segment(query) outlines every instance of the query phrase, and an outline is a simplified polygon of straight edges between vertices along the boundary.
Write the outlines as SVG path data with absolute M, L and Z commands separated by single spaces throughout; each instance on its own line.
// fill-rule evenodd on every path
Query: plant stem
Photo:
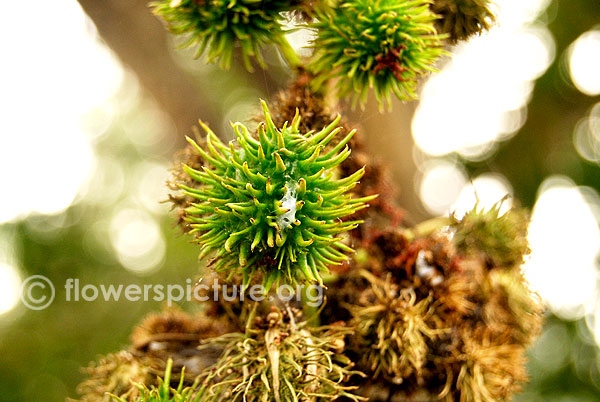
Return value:
M 305 320 L 307 320 L 311 326 L 320 326 L 320 317 L 319 315 L 320 305 L 316 305 L 315 300 L 311 297 L 309 297 L 309 293 L 313 286 L 302 286 L 301 289 L 302 309 Z M 320 301 L 323 302 L 323 300 Z

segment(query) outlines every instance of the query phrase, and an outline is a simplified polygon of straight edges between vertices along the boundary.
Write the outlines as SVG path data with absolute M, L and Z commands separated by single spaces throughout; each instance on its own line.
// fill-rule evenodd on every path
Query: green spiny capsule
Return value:
M 196 47 L 196 57 L 200 57 L 208 47 L 208 61 L 212 62 L 219 59 L 222 68 L 229 69 L 232 63 L 234 50 L 236 46 L 240 48 L 244 63 L 247 69 L 252 71 L 251 58 L 255 58 L 257 62 L 263 69 L 266 65 L 261 54 L 260 47 L 269 44 L 281 44 L 285 43 L 283 26 L 280 21 L 280 13 L 291 10 L 292 6 L 291 2 L 287 0 L 159 0 L 150 4 L 154 9 L 154 13 L 164 19 L 172 33 L 178 35 L 188 35 L 188 40 L 181 47 Z
M 438 30 L 449 35 L 449 40 L 453 43 L 461 40 L 465 40 L 472 36 L 490 28 L 490 24 L 494 22 L 495 18 L 490 8 L 491 1 L 487 0 L 434 0 L 431 6 L 432 11 L 441 17 L 437 24 Z
M 354 102 L 360 100 L 361 105 L 366 102 L 369 88 L 373 88 L 381 109 L 384 98 L 390 105 L 392 93 L 402 100 L 411 100 L 417 98 L 416 89 L 418 79 L 426 73 L 435 71 L 434 64 L 443 53 L 442 44 L 443 35 L 438 35 L 434 26 L 437 17 L 429 10 L 429 0 L 339 0 L 336 7 L 317 10 L 318 21 L 311 25 L 319 32 L 312 46 L 316 49 L 311 68 L 319 76 L 316 80 L 317 86 L 326 79 L 339 78 L 337 85 L 338 94 L 341 98 L 354 92 Z
M 376 196 L 353 199 L 349 193 L 364 173 L 364 168 L 347 177 L 337 179 L 335 168 L 350 155 L 348 143 L 354 134 L 353 130 L 334 145 L 329 144 L 340 130 L 336 128 L 340 117 L 319 132 L 299 133 L 300 117 L 297 113 L 291 124 L 278 128 L 274 125 L 266 104 L 262 102 L 265 119 L 258 127 L 258 135 L 253 137 L 242 123 L 233 124 L 236 140 L 225 146 L 206 125 L 201 124 L 207 133 L 206 146 L 202 148 L 192 140 L 188 140 L 207 163 L 201 170 L 183 167 L 190 177 L 200 184 L 195 188 L 181 185 L 183 192 L 198 201 L 183 212 L 201 246 L 201 257 L 214 254 L 213 266 L 217 272 L 242 273 L 245 285 L 258 273 L 262 274 L 266 289 L 283 280 L 291 284 L 301 281 L 322 283 L 321 273 L 328 271 L 327 265 L 339 265 L 348 258 L 345 253 L 354 251 L 344 244 L 340 234 L 356 227 L 362 221 L 341 219 L 366 207 L 366 203 Z

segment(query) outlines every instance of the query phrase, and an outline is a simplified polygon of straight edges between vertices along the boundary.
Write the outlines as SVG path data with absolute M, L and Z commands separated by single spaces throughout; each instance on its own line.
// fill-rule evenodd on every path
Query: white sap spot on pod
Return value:
M 297 195 L 294 183 L 288 183 L 286 186 L 286 192 L 283 197 L 280 201 L 282 203 L 281 208 L 289 210 L 281 215 L 277 216 L 277 224 L 280 231 L 286 229 L 295 221 L 296 207 L 296 201 L 297 203 L 296 195 Z

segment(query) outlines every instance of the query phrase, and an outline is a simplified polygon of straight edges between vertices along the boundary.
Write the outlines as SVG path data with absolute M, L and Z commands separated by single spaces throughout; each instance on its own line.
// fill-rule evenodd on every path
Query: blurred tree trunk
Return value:
M 198 82 L 175 62 L 172 56 L 172 44 L 168 42 L 167 32 L 160 22 L 152 13 L 148 6 L 148 0 L 78 0 L 82 8 L 94 23 L 101 37 L 123 63 L 136 74 L 141 84 L 156 100 L 173 121 L 178 132 L 172 134 L 183 144 L 184 135 L 190 133 L 192 126 L 196 124 L 199 117 L 210 123 L 215 123 L 222 118 L 216 104 L 202 97 L 202 92 Z
M 376 102 L 373 97 L 369 102 L 364 112 L 353 112 L 352 120 L 358 122 L 363 130 L 369 152 L 374 160 L 381 161 L 388 169 L 391 185 L 395 186 L 396 197 L 399 204 L 406 212 L 406 221 L 410 224 L 415 224 L 430 217 L 422 206 L 418 193 L 415 188 L 415 175 L 417 167 L 414 157 L 414 142 L 411 132 L 411 122 L 417 103 L 403 103 L 399 101 L 394 101 L 392 113 L 380 113 Z

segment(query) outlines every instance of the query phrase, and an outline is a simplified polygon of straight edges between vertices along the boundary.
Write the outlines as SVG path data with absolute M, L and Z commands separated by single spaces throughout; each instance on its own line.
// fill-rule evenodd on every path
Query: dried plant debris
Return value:
M 422 372 L 427 360 L 428 349 L 426 340 L 434 337 L 445 330 L 436 328 L 435 309 L 432 296 L 418 300 L 414 288 L 401 288 L 391 282 L 389 277 L 383 280 L 377 278 L 367 272 L 362 273 L 370 282 L 372 287 L 363 293 L 359 306 L 352 308 L 354 318 L 353 322 L 357 329 L 359 340 L 364 351 L 362 362 L 377 379 L 380 375 L 396 385 L 415 377 L 417 381 L 422 380 Z
M 108 394 L 130 401 L 136 401 L 140 394 L 140 387 L 135 384 L 143 384 L 148 387 L 158 385 L 157 378 L 163 374 L 167 360 L 171 360 L 170 377 L 173 382 L 182 381 L 184 369 L 189 373 L 183 385 L 187 386 L 208 367 L 214 364 L 218 357 L 222 353 L 222 349 L 206 348 L 201 354 L 197 349 L 202 339 L 210 338 L 221 335 L 232 330 L 227 318 L 209 319 L 203 315 L 192 316 L 180 310 L 172 308 L 159 313 L 151 313 L 132 331 L 132 348 L 108 355 L 84 370 L 89 377 L 81 383 L 78 389 L 83 401 L 90 402 L 110 401 Z
M 431 4 L 431 10 L 440 17 L 436 25 L 439 31 L 449 35 L 449 39 L 452 44 L 462 40 L 465 40 L 474 35 L 479 34 L 486 30 L 488 30 L 495 20 L 495 16 L 491 10 L 491 0 L 433 0 Z
M 274 401 L 278 402 L 299 401 L 326 401 L 344 397 L 356 401 L 363 400 L 353 393 L 356 387 L 344 384 L 350 376 L 362 374 L 353 370 L 353 363 L 342 354 L 345 347 L 344 337 L 352 331 L 342 325 L 311 328 L 306 321 L 302 321 L 301 313 L 295 309 L 280 310 L 275 308 L 265 316 L 260 315 L 250 318 L 245 333 L 232 333 L 205 342 L 206 346 L 215 344 L 224 345 L 225 351 L 215 366 L 206 374 L 200 394 L 200 401 L 244 401 L 251 402 Z
M 271 116 L 276 126 L 281 128 L 287 121 L 288 125 L 295 117 L 297 112 L 302 118 L 297 129 L 301 132 L 309 132 L 313 130 L 319 130 L 328 125 L 335 119 L 338 113 L 335 105 L 329 105 L 322 91 L 315 91 L 310 82 L 316 77 L 306 69 L 301 68 L 292 82 L 288 85 L 287 89 L 280 92 L 277 96 L 271 108 Z M 348 131 L 348 124 L 344 121 L 340 120 L 339 124 L 342 129 L 339 135 L 343 138 Z M 331 142 L 335 143 L 337 139 L 333 138 Z M 262 121 L 262 116 L 256 119 Z
M 517 263 L 528 250 L 524 236 L 522 228 L 526 226 L 525 214 L 519 210 L 512 210 L 503 215 L 476 210 L 467 214 L 456 226 L 439 228 L 422 237 L 415 237 L 413 231 L 387 230 L 376 233 L 357 253 L 360 257 L 348 274 L 333 286 L 332 296 L 342 295 L 346 300 L 342 305 L 353 314 L 349 324 L 356 329 L 355 336 L 350 338 L 347 355 L 359 364 L 357 368 L 372 378 L 360 384 L 361 395 L 377 398 L 389 391 L 388 400 L 411 400 L 421 394 L 435 395 L 432 399 L 470 401 L 494 401 L 508 399 L 526 381 L 524 352 L 540 331 L 543 309 L 539 299 L 528 287 Z M 479 236 L 487 239 L 466 245 L 461 231 L 467 226 L 471 229 L 468 238 Z M 341 294 L 340 290 L 346 283 L 354 292 Z M 356 269 L 368 283 L 356 281 Z M 506 236 L 507 222 L 512 222 L 510 229 L 513 236 Z M 497 246 L 498 239 L 509 243 Z
M 448 384 L 439 395 L 441 399 L 448 401 L 475 402 L 492 402 L 509 399 L 514 393 L 519 391 L 522 383 L 526 380 L 524 349 L 520 345 L 508 344 L 499 344 L 487 338 L 479 339 L 471 334 L 464 332 L 461 347 L 456 350 L 456 356 L 447 362 L 456 369 L 449 371 Z
M 181 343 L 189 342 L 197 344 L 200 339 L 213 337 L 222 334 L 230 329 L 229 321 L 225 319 L 218 320 L 208 319 L 203 315 L 192 316 L 176 308 L 170 308 L 158 313 L 152 313 L 145 317 L 141 323 L 134 329 L 131 337 L 132 345 L 135 349 L 141 350 L 152 346 L 151 343 L 168 343 L 170 342 Z
M 108 396 L 108 393 L 115 395 L 129 401 L 134 401 L 140 394 L 140 390 L 131 383 L 133 382 L 146 384 L 149 386 L 156 383 L 156 377 L 163 369 L 163 363 L 155 359 L 134 354 L 128 351 L 122 351 L 115 354 L 110 354 L 100 360 L 97 364 L 93 364 L 83 370 L 89 377 L 78 386 L 78 391 L 81 396 L 81 400 L 85 402 L 110 402 L 112 398 Z
M 327 278 L 327 303 L 318 314 L 323 326 L 316 326 L 292 305 L 235 301 L 226 305 L 210 301 L 203 316 L 191 317 L 174 309 L 150 316 L 133 332 L 133 350 L 110 356 L 88 370 L 92 376 L 80 386 L 85 401 L 101 401 L 106 391 L 128 401 L 140 397 L 148 389 L 134 386 L 125 379 L 134 378 L 154 393 L 161 388 L 155 377 L 161 374 L 168 359 L 174 359 L 169 381 L 176 392 L 187 390 L 199 401 L 271 401 L 382 400 L 401 400 L 492 401 L 509 399 L 526 380 L 524 352 L 539 333 L 543 311 L 539 298 L 529 290 L 517 263 L 528 249 L 522 238 L 525 214 L 518 210 L 502 214 L 474 209 L 461 220 L 450 220 L 450 227 L 433 228 L 423 235 L 414 230 L 390 228 L 373 232 L 362 241 L 358 254 L 345 271 Z M 243 283 L 243 277 L 234 276 L 236 284 Z M 182 381 L 183 366 L 188 374 Z M 200 375 L 200 383 L 190 382 Z

